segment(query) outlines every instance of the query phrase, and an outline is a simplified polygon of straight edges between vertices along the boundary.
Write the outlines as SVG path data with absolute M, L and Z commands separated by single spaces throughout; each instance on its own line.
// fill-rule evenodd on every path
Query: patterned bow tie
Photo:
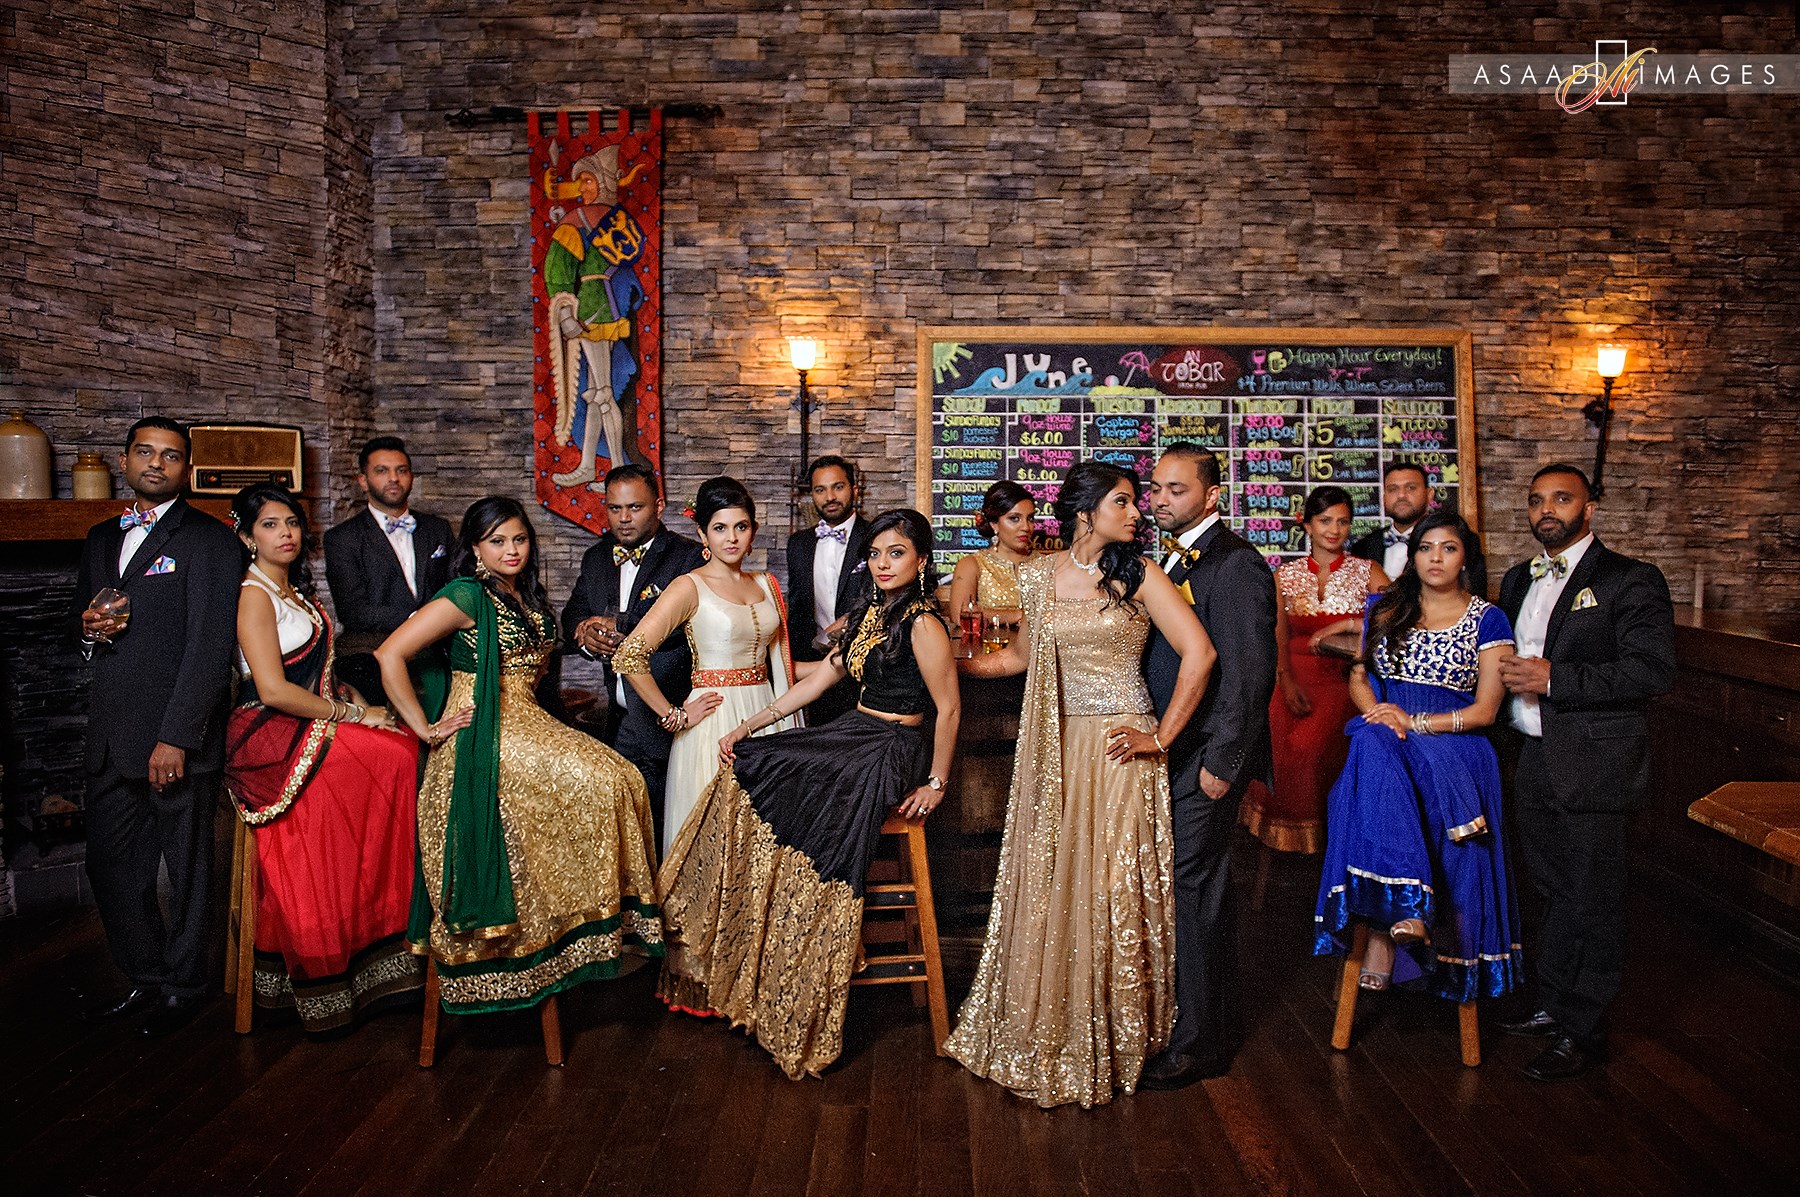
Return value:
M 844 528 L 834 527 L 822 522 L 816 526 L 816 538 L 821 541 L 828 539 L 836 540 L 840 544 L 847 545 L 848 530 Z
M 416 518 L 409 513 L 398 517 L 386 517 L 383 522 L 386 533 L 391 534 L 397 531 L 403 531 L 410 534 L 416 530 L 417 524 Z
M 1176 554 L 1184 564 L 1190 565 L 1199 560 L 1203 554 L 1199 549 L 1182 545 L 1178 539 L 1166 536 L 1162 538 L 1163 552 Z
M 126 509 L 119 519 L 119 526 L 121 530 L 128 530 L 134 527 L 140 527 L 147 531 L 152 529 L 157 520 L 157 513 L 155 509 L 139 512 L 133 507 Z
M 649 546 L 644 544 L 631 548 L 616 544 L 612 547 L 612 558 L 615 566 L 624 564 L 628 559 L 635 564 L 641 564 Z
M 1553 558 L 1541 555 L 1532 559 L 1530 563 L 1530 571 L 1533 579 L 1542 579 L 1547 573 L 1559 581 L 1569 573 L 1569 566 L 1566 556 L 1560 554 Z
M 1391 547 L 1407 543 L 1409 537 L 1407 533 L 1403 533 L 1391 527 L 1384 532 L 1383 540 L 1385 547 Z

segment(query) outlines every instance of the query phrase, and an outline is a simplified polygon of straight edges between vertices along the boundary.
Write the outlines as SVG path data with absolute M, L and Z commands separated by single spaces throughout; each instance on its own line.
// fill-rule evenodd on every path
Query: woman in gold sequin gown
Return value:
M 1016 482 L 1004 480 L 993 483 L 985 493 L 981 511 L 976 515 L 976 529 L 981 535 L 993 538 L 992 546 L 969 554 L 960 560 L 952 574 L 949 613 L 959 619 L 971 597 L 984 612 L 1019 609 L 1018 568 L 1031 558 L 1037 507 L 1029 492 Z
M 444 1009 L 461 1014 L 525 1008 L 586 980 L 617 975 L 626 950 L 663 954 L 651 817 L 643 776 L 609 748 L 559 722 L 536 704 L 534 689 L 540 667 L 555 646 L 555 625 L 537 569 L 534 531 L 521 504 L 493 496 L 473 504 L 463 518 L 451 583 L 398 629 L 375 653 L 395 712 L 432 748 L 418 802 L 420 863 L 407 939 L 436 965 Z M 406 662 L 445 637 L 450 639 L 448 679 L 427 678 L 425 706 L 413 689 Z
M 1133 1091 L 1145 1061 L 1166 1045 L 1175 1012 L 1170 800 L 1163 746 L 1172 742 L 1198 706 L 1216 653 L 1192 609 L 1162 571 L 1137 550 L 1140 484 L 1134 475 L 1102 463 L 1080 463 L 1065 478 L 1055 509 L 1071 549 L 1033 560 L 1019 570 L 1024 632 L 1000 652 L 962 663 L 966 672 L 982 677 L 1027 672 L 1026 696 L 993 904 L 977 976 L 946 1047 L 949 1055 L 1040 1106 L 1105 1104 L 1117 1089 Z M 1155 719 L 1140 665 L 1152 624 L 1177 648 L 1182 660 L 1176 691 L 1162 720 Z

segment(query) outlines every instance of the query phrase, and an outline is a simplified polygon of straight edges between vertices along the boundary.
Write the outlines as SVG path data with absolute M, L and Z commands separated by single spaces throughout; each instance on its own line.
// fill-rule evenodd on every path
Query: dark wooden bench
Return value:
M 1790 864 L 1800 865 L 1800 783 L 1734 782 L 1722 786 L 1692 803 L 1687 809 L 1690 818 Z

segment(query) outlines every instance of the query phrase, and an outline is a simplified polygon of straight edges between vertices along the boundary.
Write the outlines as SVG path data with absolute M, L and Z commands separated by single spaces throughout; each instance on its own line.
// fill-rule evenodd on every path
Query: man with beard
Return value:
M 433 598 L 449 579 L 449 556 L 454 538 L 449 522 L 441 517 L 408 510 L 414 476 L 403 440 L 384 435 L 370 440 L 359 453 L 358 484 L 368 503 L 365 508 L 325 533 L 323 540 L 328 585 L 338 620 L 335 676 L 355 687 L 369 703 L 380 705 L 387 701 L 373 652 L 411 613 Z
M 1272 572 L 1259 552 L 1222 524 L 1218 511 L 1221 479 L 1217 457 L 1199 445 L 1182 442 L 1169 445 L 1154 468 L 1149 489 L 1151 515 L 1164 536 L 1158 561 L 1195 610 L 1217 650 L 1217 662 L 1195 715 L 1167 750 L 1173 824 L 1177 1018 L 1167 1049 L 1145 1066 L 1140 1084 L 1146 1089 L 1174 1089 L 1227 1072 L 1240 1035 L 1236 918 L 1231 899 L 1229 864 L 1231 839 L 1242 793 L 1252 779 L 1271 780 L 1268 709 L 1276 678 L 1276 595 Z M 1181 658 L 1159 633 L 1153 633 L 1145 657 L 1146 679 L 1159 717 L 1171 701 Z
M 198 1012 L 206 989 L 207 903 L 212 867 L 213 817 L 220 774 L 238 591 L 245 570 L 241 545 L 225 526 L 180 498 L 189 473 L 189 433 L 173 420 L 152 415 L 133 425 L 118 466 L 135 499 L 123 514 L 90 528 L 82 553 L 75 596 L 83 655 L 92 663 L 86 734 L 87 869 L 111 953 L 132 987 L 123 997 L 110 998 L 83 1012 L 91 1019 L 112 1019 L 147 1010 L 142 1033 L 155 1037 L 177 1030 Z M 122 592 L 130 601 L 127 613 L 108 615 L 89 606 L 103 588 Z M 167 879 L 166 908 L 158 884 L 164 871 Z
M 660 521 L 665 505 L 654 473 L 636 463 L 613 467 L 603 481 L 609 528 L 583 558 L 580 575 L 561 618 L 565 640 L 589 658 L 604 662 L 609 704 L 602 738 L 643 773 L 649 792 L 657 842 L 662 840 L 663 792 L 672 738 L 634 689 L 610 668 L 614 652 L 674 579 L 704 564 L 702 545 L 665 528 Z M 651 653 L 650 670 L 663 694 L 679 707 L 690 691 L 691 653 L 684 633 L 678 629 Z
M 854 466 L 841 457 L 831 455 L 817 458 L 807 470 L 812 500 L 820 518 L 817 526 L 793 532 L 787 544 L 789 623 L 793 657 L 797 661 L 822 660 L 839 629 L 839 619 L 853 604 L 857 588 L 868 584 L 866 557 L 869 523 L 855 512 L 859 496 Z M 855 707 L 858 687 L 848 676 L 806 708 L 808 723 L 816 727 Z
M 1514 814 L 1527 875 L 1543 906 L 1534 945 L 1537 1011 L 1522 1021 L 1500 1024 L 1508 1034 L 1550 1039 L 1549 1047 L 1525 1067 L 1526 1076 L 1539 1081 L 1576 1078 L 1605 1056 L 1605 1013 L 1620 985 L 1625 943 L 1626 836 L 1631 815 L 1647 801 L 1649 778 L 1647 708 L 1650 700 L 1670 690 L 1675 669 L 1672 604 L 1661 570 L 1605 548 L 1589 530 L 1595 507 L 1587 478 L 1578 467 L 1558 463 L 1541 469 L 1531 481 L 1527 512 L 1543 552 L 1506 573 L 1499 602 L 1515 629 L 1516 649 L 1502 660 L 1501 677 L 1511 696 L 1506 717 L 1518 735 Z
M 1383 490 L 1383 509 L 1391 523 L 1388 529 L 1375 529 L 1355 541 L 1348 550 L 1354 556 L 1370 560 L 1381 565 L 1388 578 L 1396 580 L 1408 565 L 1407 542 L 1412 528 L 1433 506 L 1435 495 L 1424 467 L 1406 462 L 1391 462 L 1384 471 Z

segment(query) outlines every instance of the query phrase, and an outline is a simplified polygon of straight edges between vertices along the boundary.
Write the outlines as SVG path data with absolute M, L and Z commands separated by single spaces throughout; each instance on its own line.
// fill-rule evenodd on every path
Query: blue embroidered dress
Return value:
M 1431 943 L 1398 947 L 1392 981 L 1458 1001 L 1503 995 L 1521 978 L 1517 909 L 1501 837 L 1501 786 L 1493 745 L 1480 733 L 1397 736 L 1390 728 L 1356 717 L 1345 727 L 1351 742 L 1346 766 L 1328 796 L 1328 843 L 1315 916 L 1315 955 L 1344 954 L 1353 919 L 1361 919 L 1381 930 L 1407 918 L 1420 918 L 1430 930 Z M 1473 597 L 1463 618 L 1446 630 L 1410 630 L 1397 667 L 1385 639 L 1376 644 L 1369 680 L 1377 698 L 1410 713 L 1451 711 L 1471 705 L 1478 682 L 1480 650 L 1514 642 L 1506 615 L 1482 599 Z

